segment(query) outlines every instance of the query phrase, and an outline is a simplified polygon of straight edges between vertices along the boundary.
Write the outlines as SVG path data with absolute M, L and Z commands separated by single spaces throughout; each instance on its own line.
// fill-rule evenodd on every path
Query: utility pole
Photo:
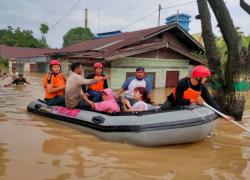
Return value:
M 179 24 L 179 8 L 177 11 L 176 19 L 176 23 Z
M 98 6 L 98 24 L 97 31 L 99 34 L 100 30 L 100 6 Z
M 85 8 L 85 26 L 83 27 L 87 28 L 88 26 L 88 10 L 89 9 Z
M 160 22 L 161 12 L 162 8 L 160 3 L 159 5 L 158 12 L 158 26 L 160 26 Z

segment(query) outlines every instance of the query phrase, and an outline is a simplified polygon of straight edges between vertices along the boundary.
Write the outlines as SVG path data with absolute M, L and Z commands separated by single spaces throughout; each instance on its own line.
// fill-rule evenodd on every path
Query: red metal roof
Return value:
M 84 41 L 70 46 L 59 49 L 51 53 L 49 53 L 49 55 L 64 54 L 76 52 L 84 52 L 92 50 L 101 51 L 113 51 L 139 42 L 148 37 L 163 31 L 170 29 L 176 28 L 177 32 L 179 30 L 182 34 L 186 33 L 186 38 L 189 39 L 189 43 L 194 47 L 197 49 L 203 49 L 203 47 L 194 39 L 187 33 L 185 32 L 180 29 L 181 27 L 177 24 L 172 24 L 170 25 L 165 25 L 157 27 L 140 30 L 131 32 L 127 32 L 103 38 Z M 184 43 L 188 43 L 184 39 Z
M 37 48 L 16 47 L 12 46 L 0 45 L 0 56 L 6 58 L 24 58 L 33 57 L 44 56 L 45 53 L 49 53 L 56 50 L 53 49 Z
M 167 48 L 191 59 L 197 62 L 202 64 L 206 64 L 206 60 L 200 57 L 195 54 L 184 49 L 178 47 L 169 43 L 156 42 L 154 43 L 148 43 L 136 46 L 128 47 L 129 48 L 124 48 L 113 51 L 98 51 L 100 52 L 92 51 L 84 52 L 74 56 L 71 56 L 70 59 L 102 59 L 108 61 L 110 61 L 118 58 L 127 57 L 127 56 L 139 54 L 143 52 L 147 52 L 156 49 Z

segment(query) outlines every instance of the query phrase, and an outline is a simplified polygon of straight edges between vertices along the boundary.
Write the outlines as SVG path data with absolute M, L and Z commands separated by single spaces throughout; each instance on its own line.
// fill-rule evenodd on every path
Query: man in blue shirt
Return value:
M 145 71 L 143 67 L 137 67 L 136 69 L 135 76 L 130 77 L 123 83 L 122 87 L 118 93 L 117 92 L 117 97 L 119 97 L 123 92 L 125 96 L 125 98 L 129 100 L 131 105 L 133 105 L 135 102 L 133 95 L 134 97 L 134 89 L 137 87 L 145 87 L 149 94 L 150 94 L 152 90 L 152 86 L 150 81 L 149 80 L 145 78 Z M 121 98 L 118 98 L 118 101 L 120 105 Z

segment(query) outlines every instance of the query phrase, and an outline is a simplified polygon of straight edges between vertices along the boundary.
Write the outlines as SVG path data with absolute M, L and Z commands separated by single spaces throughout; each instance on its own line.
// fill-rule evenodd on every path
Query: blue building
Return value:
M 101 33 L 97 33 L 96 38 L 97 39 L 106 37 L 115 35 L 123 33 L 119 30 L 118 31 L 114 31 Z
M 189 25 L 189 23 L 192 21 L 190 20 L 191 16 L 190 15 L 183 13 L 179 13 L 181 14 L 175 14 L 166 18 L 165 21 L 166 19 L 166 23 L 164 24 L 169 24 L 178 23 L 184 30 L 188 32 L 190 30 Z

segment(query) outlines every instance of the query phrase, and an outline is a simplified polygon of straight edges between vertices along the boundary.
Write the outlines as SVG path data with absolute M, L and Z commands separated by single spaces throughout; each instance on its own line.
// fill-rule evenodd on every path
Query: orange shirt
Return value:
M 66 82 L 65 77 L 64 75 L 60 73 L 55 75 L 56 74 L 48 73 L 47 73 L 44 78 L 43 81 L 43 87 L 44 85 L 46 96 L 45 94 L 45 99 L 50 99 L 55 98 L 55 97 L 64 95 L 64 90 L 61 90 L 53 93 L 49 93 L 47 89 L 47 84 L 51 84 L 53 88 L 57 88 L 61 86 L 64 86 Z

